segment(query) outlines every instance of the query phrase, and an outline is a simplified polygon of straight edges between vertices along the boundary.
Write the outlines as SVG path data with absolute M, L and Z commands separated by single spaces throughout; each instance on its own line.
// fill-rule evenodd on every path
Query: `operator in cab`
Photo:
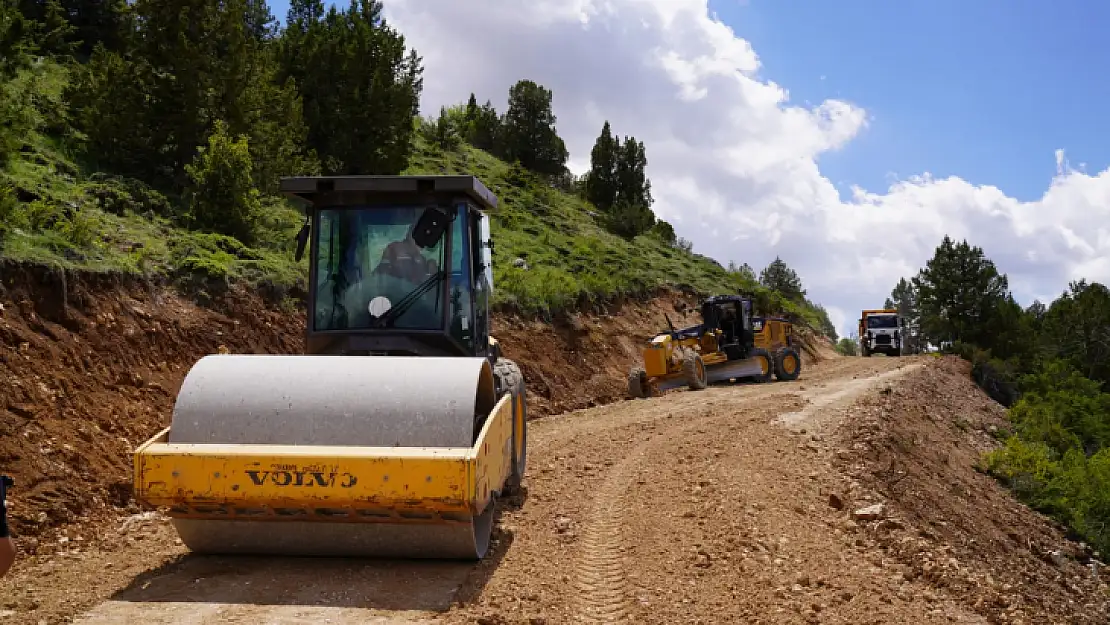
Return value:
M 13 482 L 8 476 L 0 476 L 0 577 L 6 575 L 14 562 L 16 555 L 16 547 L 10 536 L 10 531 L 8 523 L 8 519 L 6 497 L 6 487 L 11 486 Z
M 428 260 L 423 254 L 421 249 L 414 240 L 414 234 L 416 223 L 408 231 L 406 237 L 402 240 L 393 242 L 387 245 L 382 255 L 382 263 L 386 264 L 390 274 L 416 284 L 421 282 L 438 270 L 438 264 L 433 260 Z

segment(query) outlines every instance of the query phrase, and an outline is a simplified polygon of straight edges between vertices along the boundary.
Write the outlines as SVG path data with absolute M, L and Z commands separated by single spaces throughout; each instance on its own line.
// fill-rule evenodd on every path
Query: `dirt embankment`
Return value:
M 193 362 L 224 347 L 234 353 L 299 353 L 303 348 L 304 312 L 276 310 L 259 293 L 237 290 L 203 308 L 169 289 L 127 277 L 65 274 L 47 269 L 7 264 L 0 266 L 0 469 L 18 480 L 10 501 L 14 528 L 27 551 L 49 553 L 57 546 L 56 530 L 70 523 L 79 525 L 71 534 L 92 540 L 79 526 L 134 508 L 130 498 L 130 453 L 136 445 L 169 423 L 176 392 Z M 683 297 L 674 294 L 646 303 L 627 303 L 605 315 L 578 315 L 553 325 L 499 314 L 493 326 L 508 356 L 519 361 L 528 382 L 531 418 L 607 403 L 624 397 L 627 373 L 643 341 L 665 324 L 662 311 L 674 314 Z
M 852 479 L 852 494 L 864 503 L 884 503 L 884 520 L 860 524 L 860 535 L 893 562 L 904 578 L 921 580 L 950 596 L 959 597 L 969 609 L 995 623 L 1110 623 L 1110 592 L 1107 588 L 1107 574 L 1085 544 L 1069 541 L 1061 525 L 1019 503 L 1002 485 L 979 470 L 981 454 L 998 446 L 1009 424 L 1004 409 L 971 383 L 969 363 L 953 357 L 934 360 L 921 372 L 866 397 L 853 408 L 842 429 L 842 444 L 833 465 Z
M 827 624 L 946 623 L 1067 623 L 1102 625 L 1110 619 L 1105 570 L 1091 571 L 1060 530 L 1010 497 L 1003 488 L 974 469 L 979 452 L 992 446 L 991 427 L 1002 427 L 1001 411 L 968 381 L 966 366 L 956 360 L 917 356 L 900 359 L 837 358 L 810 366 L 797 382 L 729 385 L 588 409 L 533 423 L 525 494 L 500 503 L 493 550 L 481 563 L 213 557 L 189 555 L 164 517 L 144 514 L 103 526 L 95 544 L 68 542 L 62 554 L 28 558 L 9 577 L 13 591 L 0 605 L 18 624 L 78 618 L 81 623 L 233 621 L 237 622 L 556 623 L 574 622 Z
M 191 363 L 202 355 L 216 352 L 221 344 L 236 352 L 272 352 L 300 349 L 297 317 L 266 309 L 258 297 L 230 298 L 218 304 L 218 311 L 201 308 L 162 289 L 109 276 L 77 276 L 7 264 L 3 266 L 0 319 L 0 469 L 17 480 L 9 500 L 14 528 L 28 552 L 40 549 L 33 537 L 62 524 L 90 521 L 130 505 L 130 450 L 167 423 L 175 394 Z

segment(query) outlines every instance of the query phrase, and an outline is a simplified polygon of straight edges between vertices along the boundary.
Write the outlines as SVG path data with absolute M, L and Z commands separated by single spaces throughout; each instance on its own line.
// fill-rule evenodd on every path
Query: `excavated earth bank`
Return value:
M 268 305 L 285 294 L 239 290 L 207 295 L 204 307 L 170 289 L 127 276 L 66 273 L 11 263 L 0 265 L 0 469 L 17 477 L 10 508 L 14 528 L 27 552 L 47 554 L 58 548 L 53 532 L 67 524 L 84 542 L 92 539 L 80 526 L 127 511 L 136 512 L 130 499 L 130 450 L 169 423 L 175 394 L 194 361 L 223 347 L 234 353 L 299 353 L 303 348 L 304 313 L 293 306 Z M 637 356 L 640 345 L 665 324 L 664 311 L 677 323 L 681 317 L 674 308 L 693 301 L 675 292 L 648 302 L 627 302 L 602 315 L 575 315 L 552 324 L 496 314 L 493 327 L 508 356 L 518 361 L 528 382 L 530 418 L 608 403 L 625 398 L 626 373 Z M 808 361 L 832 353 L 827 341 L 812 341 Z

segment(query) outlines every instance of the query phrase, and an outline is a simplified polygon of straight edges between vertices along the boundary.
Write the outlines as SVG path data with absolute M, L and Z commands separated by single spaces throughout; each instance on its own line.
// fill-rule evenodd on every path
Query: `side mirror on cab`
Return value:
M 310 231 L 310 222 L 306 221 L 296 236 L 297 246 L 295 256 L 295 261 L 300 262 L 304 254 L 305 248 L 307 244 Z
M 437 206 L 429 206 L 420 216 L 414 228 L 413 239 L 418 246 L 424 249 L 432 247 L 440 241 L 449 225 L 451 216 L 448 212 Z

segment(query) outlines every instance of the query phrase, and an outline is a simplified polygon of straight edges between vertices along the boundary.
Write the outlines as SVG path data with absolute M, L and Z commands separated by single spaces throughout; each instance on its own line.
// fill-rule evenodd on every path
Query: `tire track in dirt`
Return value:
M 579 593 L 576 604 L 579 621 L 587 623 L 623 623 L 630 615 L 628 584 L 625 573 L 625 550 L 621 532 L 628 512 L 628 497 L 633 487 L 634 477 L 646 459 L 671 442 L 683 438 L 688 431 L 703 429 L 703 420 L 709 418 L 707 414 L 700 414 L 695 418 L 667 428 L 662 432 L 654 432 L 648 440 L 632 448 L 612 470 L 594 496 L 577 557 L 575 585 Z M 712 393 L 730 392 L 732 401 L 738 396 L 789 395 L 780 385 L 749 385 L 751 386 L 719 387 L 700 395 L 669 394 L 667 403 L 661 403 L 648 413 L 649 422 L 659 418 L 658 407 L 705 410 L 718 404 L 714 401 L 706 402 L 704 398 Z M 636 407 L 635 403 L 629 402 L 624 405 L 629 408 Z M 601 428 L 601 422 L 594 422 Z
M 702 490 L 697 481 L 682 480 L 684 462 L 688 467 L 729 446 L 728 435 L 755 436 L 747 445 L 759 445 L 759 429 L 770 427 L 785 434 L 785 428 L 774 424 L 778 414 L 801 411 L 828 395 L 847 398 L 840 391 L 845 387 L 862 390 L 872 387 L 871 378 L 908 365 L 908 361 L 843 359 L 812 368 L 795 383 L 720 385 L 698 392 L 680 391 L 653 399 L 628 401 L 552 418 L 533 430 L 535 464 L 530 465 L 529 503 L 509 519 L 518 539 L 496 570 L 484 571 L 482 590 L 471 595 L 477 597 L 440 618 L 451 623 L 580 622 L 592 623 L 653 622 L 654 600 L 644 602 L 665 567 L 676 566 L 676 560 L 660 561 L 661 553 L 683 561 L 704 530 L 692 518 L 679 519 L 678 529 L 659 523 L 660 516 L 676 513 L 674 498 L 690 488 Z M 551 565 L 559 560 L 571 563 L 568 571 Z M 685 621 L 689 613 L 671 615 Z M 597 471 L 599 462 L 608 468 Z
M 794 395 L 780 385 L 765 384 L 744 386 L 720 387 L 698 394 L 668 394 L 668 403 L 660 403 L 658 407 L 677 408 L 703 411 L 694 418 L 669 427 L 661 432 L 654 432 L 649 439 L 631 449 L 612 470 L 594 496 L 579 552 L 576 567 L 576 587 L 579 592 L 576 603 L 579 621 L 587 623 L 622 623 L 631 615 L 629 585 L 625 573 L 625 549 L 622 533 L 629 507 L 628 500 L 634 486 L 635 476 L 643 469 L 646 459 L 658 455 L 660 450 L 684 438 L 690 430 L 705 433 L 706 421 L 721 418 L 711 416 L 709 410 L 724 402 L 717 400 L 705 401 L 714 393 L 729 392 L 728 402 L 741 398 L 762 398 L 766 395 L 790 400 Z M 659 418 L 658 409 L 648 413 L 651 421 Z M 630 402 L 625 405 L 631 408 L 637 404 Z
M 621 623 L 627 616 L 627 583 L 624 572 L 623 551 L 621 544 L 621 522 L 627 507 L 624 493 L 628 488 L 623 462 L 597 494 L 594 507 L 584 534 L 576 574 L 579 593 L 578 610 L 586 623 Z

